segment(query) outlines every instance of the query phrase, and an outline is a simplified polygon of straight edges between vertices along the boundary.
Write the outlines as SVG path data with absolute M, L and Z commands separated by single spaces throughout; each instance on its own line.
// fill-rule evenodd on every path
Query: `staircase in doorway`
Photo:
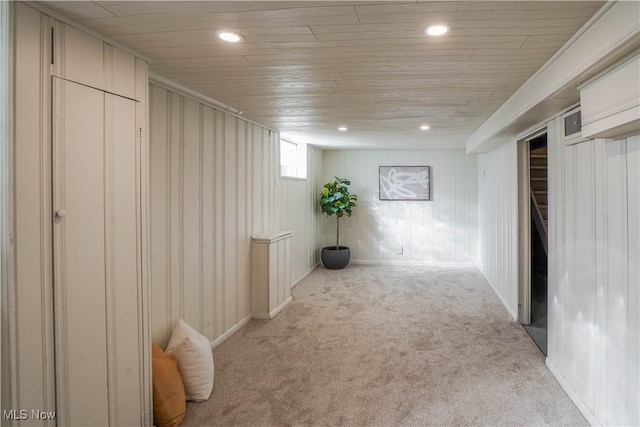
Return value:
M 531 229 L 530 238 L 530 323 L 524 327 L 544 354 L 547 352 L 547 335 L 548 277 L 547 244 L 548 234 L 547 230 L 548 222 L 548 191 L 546 134 L 529 141 L 530 151 L 529 159 L 530 197 L 530 225 Z
M 542 239 L 545 251 L 547 253 L 548 205 L 547 151 L 547 146 L 532 149 L 530 153 L 530 176 L 531 198 L 531 209 L 535 224 Z

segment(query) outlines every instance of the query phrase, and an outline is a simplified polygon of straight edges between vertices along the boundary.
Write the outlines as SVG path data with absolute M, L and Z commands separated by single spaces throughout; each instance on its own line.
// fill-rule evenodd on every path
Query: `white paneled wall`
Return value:
M 518 307 L 518 245 L 518 203 L 517 144 L 513 142 L 490 153 L 479 155 L 478 166 L 478 186 L 480 237 L 480 267 L 491 285 L 513 318 L 517 319 Z
M 135 128 L 146 129 L 147 103 L 147 65 L 144 60 L 21 3 L 10 4 L 12 44 L 10 48 L 13 62 L 11 86 L 15 103 L 12 107 L 10 153 L 8 174 L 11 178 L 9 193 L 9 285 L 7 289 L 8 310 L 2 312 L 3 339 L 8 339 L 8 351 L 4 355 L 3 388 L 11 393 L 3 397 L 4 408 L 31 408 L 52 411 L 59 407 L 58 420 L 64 424 L 64 406 L 69 402 L 60 391 L 65 372 L 56 368 L 56 363 L 80 366 L 82 362 L 74 359 L 65 361 L 61 340 L 83 342 L 79 334 L 67 337 L 59 323 L 54 322 L 54 314 L 60 315 L 61 294 L 65 279 L 54 280 L 52 219 L 53 191 L 60 190 L 60 182 L 52 179 L 52 121 L 60 119 L 59 109 L 52 115 L 52 81 L 74 80 L 93 85 L 95 90 L 124 95 L 132 99 L 125 120 L 130 129 L 129 138 L 136 142 L 126 167 L 129 172 L 133 166 L 135 173 L 118 176 L 116 181 L 129 188 L 129 206 L 139 215 L 129 254 L 139 259 L 126 258 L 134 265 L 133 282 L 126 280 L 135 296 L 133 312 L 130 305 L 108 323 L 109 339 L 128 337 L 128 332 L 138 328 L 135 340 L 140 346 L 142 357 L 133 363 L 140 372 L 130 371 L 127 380 L 142 383 L 139 396 L 135 387 L 128 387 L 126 393 L 117 392 L 122 415 L 133 419 L 142 408 L 151 406 L 151 398 L 147 392 L 151 384 L 146 344 L 146 333 L 143 329 L 147 296 L 144 283 L 146 279 L 145 260 L 146 236 L 144 199 L 146 154 L 145 138 L 136 138 Z M 94 331 L 88 327 L 93 323 L 89 322 L 80 328 L 85 335 L 102 335 L 106 339 L 104 326 Z M 111 351 L 116 347 L 108 343 L 110 363 L 120 362 L 119 355 Z M 81 123 L 70 120 L 66 124 L 66 132 L 73 133 Z M 91 75 L 100 79 L 87 81 L 78 70 L 83 67 Z M 131 404 L 139 406 L 128 413 L 124 407 Z M 99 62 L 86 61 L 87 57 L 101 57 Z M 85 246 L 97 245 L 94 241 L 82 241 Z M 111 246 L 121 256 L 119 243 Z M 25 420 L 24 425 L 35 424 L 37 420 Z M 111 381 L 108 392 L 117 390 Z M 142 419 L 135 418 L 133 423 L 145 423 Z M 60 166 L 57 170 L 67 172 L 68 168 Z M 85 177 L 88 185 L 96 183 Z M 87 100 L 79 96 L 80 104 Z M 106 296 L 103 289 L 101 304 Z M 137 395 L 128 400 L 129 393 Z M 114 134 L 106 133 L 105 140 Z M 112 205 L 117 212 L 120 205 Z M 109 100 L 103 105 L 114 105 Z
M 15 93 L 14 128 L 14 141 L 11 148 L 13 157 L 10 161 L 14 175 L 12 184 L 13 190 L 13 207 L 10 239 L 17 240 L 10 248 L 13 273 L 13 285 L 8 289 L 9 308 L 10 352 L 11 377 L 4 380 L 11 381 L 11 404 L 22 407 L 41 407 L 52 411 L 55 407 L 55 392 L 53 338 L 53 286 L 51 212 L 51 168 L 46 166 L 51 165 L 51 129 L 47 105 L 41 104 L 44 96 L 51 93 L 50 77 L 44 78 L 43 71 L 49 67 L 50 59 L 45 53 L 50 42 L 50 22 L 38 12 L 23 4 L 14 3 L 15 17 L 15 60 L 14 89 Z
M 284 178 L 280 179 L 282 207 L 279 217 L 279 229 L 293 231 L 292 244 L 292 276 L 295 284 L 313 270 L 319 261 L 319 241 L 320 231 L 318 226 L 320 215 L 318 203 L 318 196 L 323 184 L 320 175 L 322 169 L 323 151 L 308 145 L 307 152 L 308 160 L 306 180 Z
M 322 185 L 337 176 L 350 179 L 352 193 L 358 195 L 358 202 L 352 217 L 340 219 L 340 244 L 350 246 L 353 261 L 368 262 L 411 263 L 477 263 L 478 250 L 477 191 L 477 161 L 475 155 L 467 155 L 461 151 L 326 151 L 324 155 L 322 181 L 318 187 L 318 194 Z M 400 165 L 431 166 L 431 201 L 379 201 L 379 166 Z M 323 216 L 319 219 L 322 231 L 321 246 L 335 244 L 336 218 Z
M 152 84 L 150 88 L 150 128 L 151 262 L 152 336 L 155 343 L 165 344 L 176 321 L 181 317 L 213 341 L 242 323 L 250 315 L 250 246 L 252 234 L 275 229 L 278 222 L 276 213 L 279 209 L 278 180 L 278 133 L 216 109 L 174 91 Z
M 9 106 L 14 104 L 10 101 L 9 90 L 9 79 L 10 71 L 9 63 L 10 53 L 9 36 L 10 32 L 9 21 L 9 2 L 0 2 L 0 317 L 2 321 L 0 327 L 0 410 L 9 406 L 10 387 L 11 383 L 6 371 L 9 365 L 9 347 L 8 343 L 9 331 L 5 315 L 8 311 L 8 297 L 9 276 L 8 272 L 9 262 L 8 256 L 9 252 L 9 204 L 10 196 L 9 173 L 10 120 L 9 113 Z
M 557 119 L 549 124 L 550 212 L 549 294 L 549 327 L 548 364 L 560 381 L 591 415 L 593 420 L 604 425 L 640 425 L 639 371 L 640 349 L 639 335 L 640 331 L 640 277 L 638 271 L 640 264 L 640 179 L 638 174 L 640 163 L 640 136 L 614 140 L 595 139 L 565 147 L 561 140 L 561 122 Z

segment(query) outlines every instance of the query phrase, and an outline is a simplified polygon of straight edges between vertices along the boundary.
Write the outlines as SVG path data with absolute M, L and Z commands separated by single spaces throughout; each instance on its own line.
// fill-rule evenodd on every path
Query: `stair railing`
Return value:
M 535 197 L 532 189 L 530 187 L 531 209 L 533 219 L 539 234 L 540 234 L 544 249 L 546 254 L 548 255 L 547 242 L 548 238 L 547 227 L 545 223 L 538 203 Z

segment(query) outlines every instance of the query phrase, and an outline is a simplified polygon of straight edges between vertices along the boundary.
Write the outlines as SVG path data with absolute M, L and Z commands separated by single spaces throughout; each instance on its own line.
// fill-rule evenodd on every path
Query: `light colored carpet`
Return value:
M 346 270 L 334 271 L 319 268 L 293 290 L 294 301 L 272 321 L 252 321 L 214 351 L 216 386 L 208 402 L 188 404 L 184 425 L 236 425 L 240 426 L 333 425 L 389 426 L 402 425 L 501 425 L 526 426 L 555 425 L 588 425 L 579 412 L 544 365 L 544 357 L 520 325 L 512 321 L 476 268 L 349 266 Z

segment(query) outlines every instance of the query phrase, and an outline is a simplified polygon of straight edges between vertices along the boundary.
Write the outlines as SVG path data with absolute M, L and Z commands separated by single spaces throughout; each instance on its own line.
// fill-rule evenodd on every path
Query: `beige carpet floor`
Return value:
M 589 425 L 544 365 L 544 357 L 522 327 L 511 319 L 478 270 L 470 268 L 350 266 L 346 270 L 334 271 L 319 268 L 293 289 L 293 302 L 272 321 L 252 321 L 214 350 L 215 380 L 213 394 L 207 402 L 188 404 L 184 425 L 285 426 L 289 425 L 348 426 L 426 426 L 481 425 L 500 426 Z

